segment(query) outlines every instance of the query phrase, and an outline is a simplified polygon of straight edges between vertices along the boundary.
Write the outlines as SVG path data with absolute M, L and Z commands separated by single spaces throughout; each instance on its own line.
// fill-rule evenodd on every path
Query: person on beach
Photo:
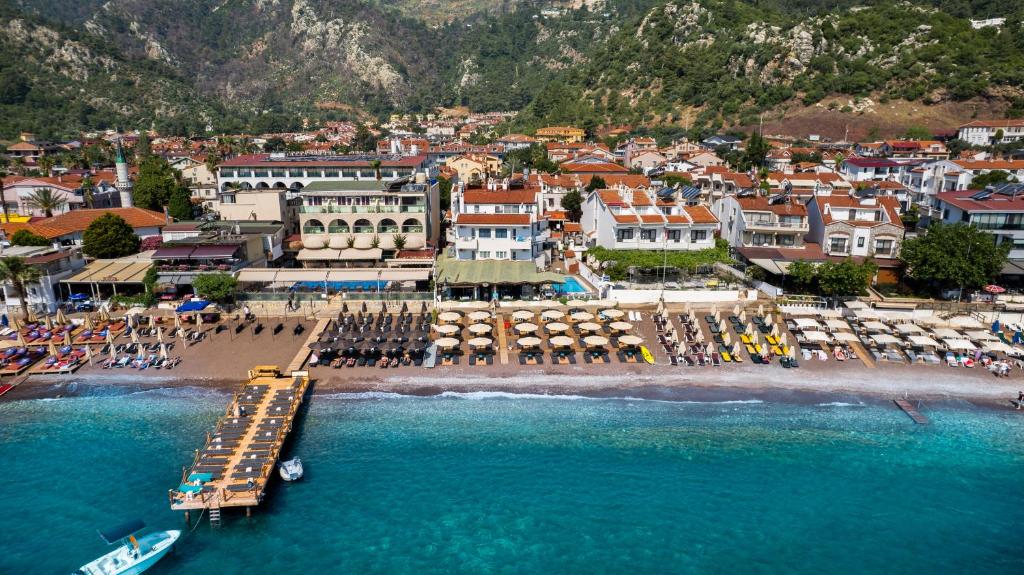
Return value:
M 243 306 L 243 314 L 244 318 L 246 321 L 250 320 L 251 312 L 251 311 L 248 305 Z

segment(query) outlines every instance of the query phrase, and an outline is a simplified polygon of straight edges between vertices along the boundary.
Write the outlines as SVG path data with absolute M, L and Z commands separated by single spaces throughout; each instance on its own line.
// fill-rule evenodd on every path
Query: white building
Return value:
M 546 265 L 545 242 L 550 239 L 547 222 L 542 216 L 539 188 L 525 186 L 522 180 L 500 182 L 490 181 L 486 188 L 466 188 L 462 186 L 452 192 L 452 227 L 449 231 L 449 242 L 454 243 L 456 260 L 485 260 L 489 259 L 523 261 L 534 261 L 539 265 Z
M 595 190 L 587 196 L 583 206 L 582 229 L 590 244 L 610 249 L 655 250 L 696 250 L 714 247 L 714 233 L 718 228 L 718 219 L 703 205 L 690 206 L 684 205 L 669 195 L 655 197 L 650 191 L 621 188 L 616 190 Z
M 873 197 L 835 196 L 817 196 L 806 205 L 810 230 L 807 239 L 820 245 L 826 255 L 837 256 L 870 257 L 875 259 L 896 260 L 905 232 L 899 213 L 899 202 L 893 197 Z
M 28 308 L 37 313 L 54 313 L 64 298 L 60 292 L 59 281 L 68 278 L 87 265 L 79 249 L 58 249 L 51 246 L 36 247 L 22 246 L 12 246 L 1 250 L 0 257 L 24 257 L 27 264 L 39 269 L 42 275 L 39 281 L 25 285 Z M 21 301 L 11 282 L 4 282 L 0 287 L 3 293 L 7 314 L 21 315 Z
M 976 146 L 988 146 L 993 144 L 1014 142 L 1024 138 L 1024 119 L 1006 119 L 1004 120 L 977 120 L 960 126 L 958 133 L 958 138 Z M 997 143 L 996 138 L 998 131 L 1002 131 L 1002 137 Z
M 429 178 L 436 176 L 435 172 L 427 167 L 427 155 L 375 154 L 347 155 L 296 153 L 243 155 L 226 161 L 218 166 L 218 189 L 222 192 L 229 191 L 235 185 L 242 189 L 259 188 L 281 188 L 296 192 L 314 182 L 392 180 L 411 177 L 416 173 L 424 173 Z

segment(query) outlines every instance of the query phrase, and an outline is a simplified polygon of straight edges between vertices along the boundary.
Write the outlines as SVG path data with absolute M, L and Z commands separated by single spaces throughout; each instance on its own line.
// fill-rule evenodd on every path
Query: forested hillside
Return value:
M 550 122 L 655 124 L 668 123 L 706 129 L 755 122 L 762 112 L 782 107 L 826 105 L 836 98 L 908 101 L 922 106 L 971 100 L 995 110 L 1020 109 L 1024 82 L 1024 5 L 986 0 L 937 0 L 933 2 L 852 2 L 844 0 L 638 0 L 510 1 L 501 2 L 413 0 L 199 0 L 171 3 L 142 0 L 0 0 L 0 133 L 9 136 L 24 128 L 45 134 L 70 133 L 80 128 L 151 125 L 168 132 L 191 133 L 206 129 L 260 131 L 293 128 L 304 118 L 337 118 L 425 110 L 441 105 L 465 105 L 477 110 L 524 110 L 520 122 L 524 128 Z M 973 29 L 968 18 L 1007 17 L 1003 26 Z

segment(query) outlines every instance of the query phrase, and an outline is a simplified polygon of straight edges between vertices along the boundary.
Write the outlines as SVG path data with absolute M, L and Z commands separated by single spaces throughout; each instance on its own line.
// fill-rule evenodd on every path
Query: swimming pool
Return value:
M 575 294 L 586 293 L 589 291 L 581 285 L 576 278 L 572 276 L 568 276 L 563 284 L 552 284 L 552 287 L 555 292 L 561 294 Z

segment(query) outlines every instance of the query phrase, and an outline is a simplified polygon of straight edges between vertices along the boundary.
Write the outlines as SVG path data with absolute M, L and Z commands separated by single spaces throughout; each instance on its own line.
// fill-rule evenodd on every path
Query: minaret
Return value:
M 115 160 L 116 176 L 115 186 L 119 193 L 121 207 L 133 207 L 132 192 L 132 183 L 129 177 L 128 166 L 124 154 L 120 138 L 118 138 L 116 145 L 116 156 Z

